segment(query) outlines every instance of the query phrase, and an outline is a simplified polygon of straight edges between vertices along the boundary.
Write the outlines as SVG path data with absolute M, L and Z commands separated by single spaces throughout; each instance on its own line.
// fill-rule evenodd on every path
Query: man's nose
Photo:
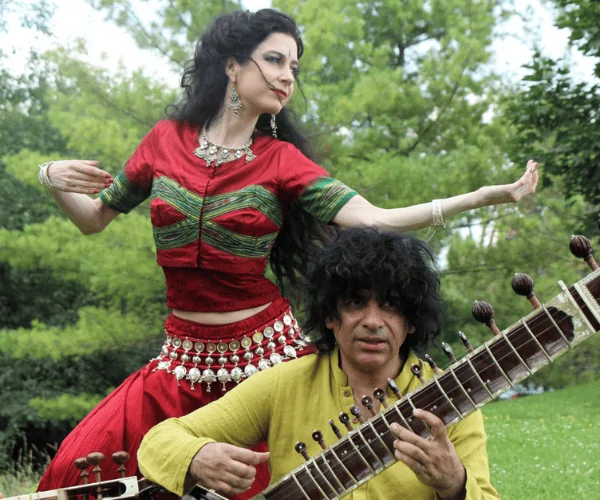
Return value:
M 381 306 L 377 300 L 371 299 L 367 302 L 364 310 L 363 321 L 363 325 L 371 329 L 377 329 L 383 325 L 383 319 Z

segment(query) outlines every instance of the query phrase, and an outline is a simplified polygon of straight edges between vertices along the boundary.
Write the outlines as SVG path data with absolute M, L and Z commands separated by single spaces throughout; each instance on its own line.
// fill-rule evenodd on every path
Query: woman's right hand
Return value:
M 113 182 L 112 176 L 107 172 L 97 167 L 99 161 L 79 160 L 66 160 L 62 161 L 55 161 L 49 167 L 47 173 L 51 183 L 58 191 L 86 194 L 97 194 L 101 190 L 110 186 Z

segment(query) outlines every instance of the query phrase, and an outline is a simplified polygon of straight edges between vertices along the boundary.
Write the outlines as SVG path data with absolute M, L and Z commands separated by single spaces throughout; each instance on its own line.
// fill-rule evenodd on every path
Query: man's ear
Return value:
M 237 73 L 239 68 L 239 64 L 235 59 L 234 57 L 229 57 L 226 63 L 225 71 L 227 75 L 232 83 L 236 83 L 236 81 Z
M 416 331 L 416 327 L 413 325 L 409 323 L 408 328 L 408 332 L 407 332 L 410 336 L 410 334 L 414 334 Z
M 333 318 L 325 318 L 325 325 L 328 329 L 333 331 L 333 329 L 335 321 Z

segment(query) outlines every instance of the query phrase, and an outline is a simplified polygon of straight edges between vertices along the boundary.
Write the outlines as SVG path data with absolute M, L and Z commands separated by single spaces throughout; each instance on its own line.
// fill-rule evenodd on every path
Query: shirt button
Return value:
M 344 394 L 345 397 L 349 397 L 351 394 L 349 390 L 345 390 L 343 394 Z

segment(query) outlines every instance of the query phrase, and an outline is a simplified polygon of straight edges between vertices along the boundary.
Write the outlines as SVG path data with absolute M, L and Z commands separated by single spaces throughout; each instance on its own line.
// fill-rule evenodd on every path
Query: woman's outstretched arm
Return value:
M 373 205 L 361 196 L 353 196 L 339 211 L 332 221 L 340 226 L 345 227 L 364 225 L 373 225 L 382 229 L 402 232 L 424 228 L 432 224 L 433 220 L 433 206 L 431 202 L 403 208 L 383 209 Z M 516 202 L 535 191 L 538 180 L 537 163 L 530 159 L 522 177 L 514 183 L 504 185 L 484 186 L 476 191 L 440 200 L 444 220 L 468 210 L 499 204 Z
M 88 194 L 94 194 L 107 187 L 112 183 L 112 175 L 97 167 L 98 161 L 76 160 L 54 161 L 48 168 L 47 175 L 54 189 L 51 193 L 62 211 L 78 228 L 82 233 L 87 235 L 101 232 L 120 213 L 105 205 L 99 198 L 95 199 L 89 197 Z

